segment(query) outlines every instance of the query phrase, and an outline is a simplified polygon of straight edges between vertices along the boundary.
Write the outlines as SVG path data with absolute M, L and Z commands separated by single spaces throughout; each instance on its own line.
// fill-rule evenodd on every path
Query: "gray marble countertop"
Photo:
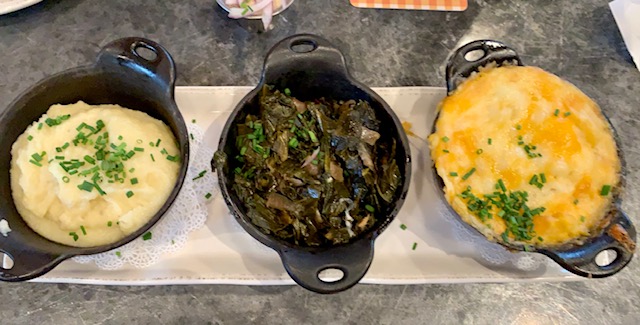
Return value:
M 91 62 L 100 47 L 117 38 L 127 36 L 143 36 L 160 42 L 173 54 L 179 68 L 178 85 L 253 85 L 257 83 L 264 54 L 269 47 L 286 36 L 301 32 L 317 33 L 331 40 L 347 54 L 348 63 L 355 77 L 372 86 L 443 86 L 444 61 L 451 50 L 470 40 L 485 38 L 501 40 L 518 49 L 527 64 L 537 65 L 569 80 L 599 102 L 619 132 L 628 167 L 627 187 L 623 209 L 640 225 L 640 142 L 640 73 L 633 64 L 605 0 L 471 0 L 466 12 L 431 12 L 355 9 L 345 0 L 299 0 L 274 21 L 275 29 L 261 34 L 260 22 L 230 21 L 213 0 L 168 1 L 152 0 L 105 1 L 97 0 L 45 0 L 40 4 L 0 18 L 0 109 L 4 109 L 18 94 L 40 79 L 59 71 Z M 349 324 L 640 324 L 640 263 L 636 257 L 626 269 L 611 278 L 570 283 L 430 285 L 393 286 L 359 285 L 346 292 L 330 296 L 317 295 L 294 286 L 264 287 L 210 285 L 190 286 L 124 287 L 53 284 L 0 284 L 0 323 L 6 324 Z

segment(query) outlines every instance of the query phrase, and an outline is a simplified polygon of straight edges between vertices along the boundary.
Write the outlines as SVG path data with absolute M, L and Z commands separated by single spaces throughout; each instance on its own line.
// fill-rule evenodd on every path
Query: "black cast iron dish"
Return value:
M 585 239 L 582 244 L 567 245 L 555 248 L 535 247 L 528 247 L 527 251 L 537 252 L 548 256 L 565 269 L 575 274 L 586 277 L 600 278 L 610 276 L 620 271 L 630 262 L 633 257 L 636 239 L 636 231 L 630 220 L 620 209 L 620 197 L 621 191 L 624 186 L 626 167 L 620 147 L 619 139 L 615 130 L 608 119 L 607 119 L 613 131 L 621 164 L 621 182 L 614 192 L 614 200 L 612 208 L 603 225 L 601 231 Z M 465 45 L 460 48 L 449 58 L 446 70 L 447 91 L 450 95 L 466 79 L 481 68 L 494 63 L 498 66 L 506 65 L 518 65 L 523 66 L 521 59 L 514 50 L 499 42 L 488 40 L 478 40 Z M 615 251 L 616 257 L 610 264 L 601 266 L 596 263 L 596 257 L 599 253 L 610 250 Z M 437 172 L 434 165 L 433 172 L 442 201 L 447 202 L 443 194 L 444 182 Z M 513 251 L 526 251 L 524 246 L 499 241 L 499 244 Z M 465 58 L 470 52 L 483 52 L 479 59 L 472 61 Z M 446 204 L 453 215 L 459 216 L 451 206 Z M 431 132 L 435 131 L 437 115 Z M 465 223 L 468 227 L 472 227 Z
M 291 244 L 274 236 L 267 235 L 254 226 L 245 214 L 246 209 L 232 189 L 233 172 L 235 159 L 227 159 L 224 164 L 212 166 L 218 171 L 219 184 L 226 202 L 238 222 L 254 238 L 278 252 L 285 268 L 294 281 L 306 289 L 321 293 L 333 293 L 345 290 L 356 284 L 365 274 L 373 260 L 374 240 L 394 218 L 403 204 L 408 190 L 411 171 L 411 163 L 408 141 L 400 122 L 388 105 L 374 91 L 350 77 L 343 55 L 325 39 L 312 35 L 296 35 L 283 40 L 275 45 L 266 56 L 261 80 L 256 88 L 242 99 L 231 114 L 222 132 L 218 149 L 228 157 L 235 157 L 237 153 L 234 144 L 237 131 L 236 124 L 242 123 L 248 113 L 257 114 L 259 107 L 259 92 L 265 84 L 274 85 L 278 89 L 288 88 L 302 101 L 323 97 L 337 99 L 360 99 L 369 101 L 377 116 L 387 127 L 382 129 L 381 137 L 394 137 L 398 145 L 396 159 L 403 178 L 403 184 L 397 191 L 394 204 L 388 206 L 386 211 L 377 212 L 378 223 L 372 229 L 344 245 L 311 248 Z M 337 269 L 343 272 L 343 278 L 334 282 L 324 282 L 319 277 L 319 273 L 327 269 Z
M 147 231 L 161 218 L 176 198 L 185 178 L 189 153 L 188 131 L 174 100 L 175 65 L 169 53 L 157 43 L 141 38 L 124 38 L 111 43 L 102 49 L 93 65 L 71 69 L 42 80 L 17 98 L 0 116 L 0 129 L 4 133 L 0 138 L 0 201 L 0 219 L 6 219 L 12 230 L 7 237 L 0 236 L 0 251 L 12 257 L 14 265 L 9 269 L 0 268 L 0 281 L 25 281 L 45 274 L 64 260 L 74 256 L 101 253 L 123 245 L 135 239 Z M 50 241 L 37 234 L 26 224 L 16 210 L 11 193 L 10 177 L 11 147 L 19 135 L 35 120 L 45 113 L 52 104 L 71 104 L 80 100 L 92 104 L 118 104 L 125 107 L 142 111 L 161 120 L 169 126 L 179 143 L 182 164 L 176 184 L 167 201 L 148 223 L 134 233 L 113 244 L 87 248 L 72 247 Z M 146 50 L 154 58 L 144 58 L 139 54 Z

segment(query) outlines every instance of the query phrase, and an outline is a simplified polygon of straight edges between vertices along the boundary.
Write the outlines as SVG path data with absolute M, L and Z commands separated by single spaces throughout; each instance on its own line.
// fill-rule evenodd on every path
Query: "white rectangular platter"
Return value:
M 374 261 L 362 283 L 377 284 L 404 284 L 539 281 L 568 281 L 582 279 L 565 271 L 546 258 L 538 260 L 535 268 L 521 268 L 511 261 L 501 263 L 489 262 L 485 256 L 492 251 L 505 255 L 501 247 L 484 241 L 466 242 L 460 239 L 460 232 L 444 208 L 434 186 L 428 147 L 426 139 L 435 116 L 437 104 L 447 93 L 444 88 L 416 87 L 374 88 L 389 104 L 401 120 L 411 122 L 414 136 L 410 136 L 413 172 L 409 194 L 399 215 L 377 240 Z M 140 269 L 127 265 L 117 270 L 101 270 L 93 264 L 81 264 L 68 259 L 49 273 L 32 282 L 77 283 L 108 285 L 228 284 L 251 285 L 284 285 L 293 283 L 286 273 L 276 253 L 262 245 L 243 231 L 230 214 L 222 198 L 220 194 L 208 203 L 209 215 L 205 226 L 191 234 L 187 243 L 180 251 L 164 256 L 154 265 Z M 251 87 L 177 87 L 176 101 L 188 124 L 195 120 L 199 127 L 205 131 L 205 144 L 215 150 L 222 129 L 229 115 L 239 100 L 250 91 Z M 406 225 L 406 230 L 401 229 L 400 224 Z

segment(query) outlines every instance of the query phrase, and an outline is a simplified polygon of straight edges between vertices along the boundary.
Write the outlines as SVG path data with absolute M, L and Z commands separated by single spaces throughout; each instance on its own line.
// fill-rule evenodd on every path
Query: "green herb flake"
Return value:
M 81 224 L 80 228 L 82 232 L 83 235 L 86 235 L 87 234 L 84 226 L 82 225 Z
M 578 198 L 577 200 L 576 198 L 573 202 L 574 205 L 577 205 L 579 202 Z
M 284 91 L 284 92 L 287 96 L 291 96 L 291 92 L 289 88 L 285 88 Z
M 417 247 L 417 242 L 414 242 L 412 246 L 412 250 L 414 250 L 415 251 Z
M 153 154 L 150 154 L 151 159 L 154 163 L 155 162 L 155 158 L 154 158 Z
M 212 194 L 210 193 L 206 193 L 205 197 L 206 199 L 210 199 L 212 196 Z
M 366 206 L 365 204 L 365 208 L 368 212 L 373 213 L 375 210 L 373 206 L 367 204 Z
M 522 128 L 522 126 L 518 124 L 517 126 L 516 124 L 516 129 L 519 130 L 523 129 Z
M 138 179 L 136 178 L 132 178 L 131 177 L 130 182 L 132 185 L 138 184 Z
M 610 193 L 611 187 L 610 185 L 603 185 L 602 190 L 601 188 L 600 195 L 602 196 L 606 196 Z
M 559 114 L 560 110 L 558 109 L 557 108 L 554 112 L 554 116 L 556 116 L 556 118 Z
M 444 154 L 445 153 L 449 153 L 450 151 L 446 149 L 443 149 Z
M 155 142 L 155 147 L 159 147 L 160 142 L 161 144 L 161 139 L 157 139 L 156 144 Z
M 464 175 L 463 175 L 462 179 L 464 180 L 467 180 L 476 170 L 476 168 L 475 167 L 470 170 Z
M 196 123 L 196 119 L 192 119 L 192 123 L 196 124 L 194 123 Z
M 403 230 L 406 230 L 407 228 L 408 227 L 404 224 L 400 224 L 400 228 Z
M 487 141 L 488 145 L 491 145 L 492 143 L 492 139 L 490 138 L 489 137 Z
M 475 153 L 479 155 L 483 153 L 483 149 L 479 149 L 476 151 L 477 152 Z
M 43 123 L 39 123 L 37 129 L 40 130 L 42 129 L 43 125 Z
M 94 186 L 92 183 L 85 181 L 83 183 L 77 186 L 79 189 L 85 191 L 90 192 L 93 190 Z
M 127 191 L 126 194 L 127 198 L 131 198 L 134 194 L 134 192 L 132 191 Z
M 564 115 L 564 117 L 567 117 L 571 115 L 571 112 L 565 112 Z
M 115 254 L 117 257 L 121 258 L 122 256 L 120 251 L 116 251 Z
M 453 177 L 457 177 L 458 175 L 458 173 L 456 172 L 450 172 L 449 175 Z
M 441 138 L 442 141 L 446 143 L 450 140 L 447 136 L 445 136 Z
M 108 227 L 112 227 L 112 221 L 108 221 L 107 224 Z
M 312 141 L 315 143 L 318 143 L 318 140 L 315 133 L 313 131 L 309 130 L 308 133 L 311 140 Z
M 69 232 L 69 236 L 72 236 L 74 241 L 76 241 L 80 238 L 79 237 L 76 232 Z
M 586 218 L 584 216 L 580 216 L 580 220 L 583 224 L 585 222 Z
M 146 232 L 142 237 L 143 240 L 146 241 L 151 240 L 152 238 L 152 232 Z
M 28 134 L 27 139 L 28 141 L 32 141 L 33 140 L 33 136 L 29 135 Z
M 542 174 L 539 174 L 541 182 L 541 183 L 545 184 L 543 183 L 546 183 L 547 179 L 546 181 L 546 177 L 544 173 L 540 173 Z
M 70 182 L 70 178 L 68 176 L 64 176 L 63 175 L 62 180 L 64 183 L 68 183 Z

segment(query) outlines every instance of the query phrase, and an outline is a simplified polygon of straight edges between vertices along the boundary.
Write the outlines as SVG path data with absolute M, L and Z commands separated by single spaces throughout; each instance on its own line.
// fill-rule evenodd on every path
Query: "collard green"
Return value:
M 302 102 L 291 95 L 288 89 L 281 91 L 266 85 L 261 92 L 259 101 L 260 107 L 259 115 L 247 115 L 243 123 L 237 125 L 236 154 L 234 158 L 233 190 L 244 204 L 251 222 L 266 232 L 301 246 L 316 246 L 346 243 L 376 225 L 376 214 L 385 213 L 402 181 L 400 171 L 395 160 L 396 143 L 394 139 L 381 137 L 381 123 L 377 118 L 374 110 L 367 101 L 358 100 L 338 101 L 321 98 L 311 101 Z

